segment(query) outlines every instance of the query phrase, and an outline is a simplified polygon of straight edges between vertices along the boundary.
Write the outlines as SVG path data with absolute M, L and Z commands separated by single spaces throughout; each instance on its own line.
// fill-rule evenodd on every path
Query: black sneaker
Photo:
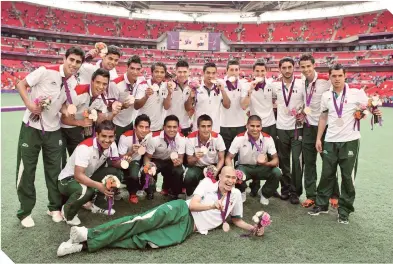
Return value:
M 307 213 L 312 216 L 317 216 L 322 213 L 327 214 L 328 212 L 328 206 L 316 206 L 316 205 L 311 209 L 312 210 Z
M 338 223 L 343 224 L 349 224 L 349 221 L 347 216 L 345 216 L 339 215 L 338 219 Z
M 293 204 L 298 204 L 300 203 L 299 198 L 296 194 L 291 194 L 290 197 L 290 203 Z
M 282 200 L 288 200 L 290 196 L 289 197 L 289 193 L 281 193 L 280 198 Z
M 256 189 L 251 189 L 250 196 L 253 197 L 257 197 L 258 195 L 258 189 L 254 190 Z
M 154 193 L 147 193 L 146 199 L 149 200 L 153 200 L 154 198 Z

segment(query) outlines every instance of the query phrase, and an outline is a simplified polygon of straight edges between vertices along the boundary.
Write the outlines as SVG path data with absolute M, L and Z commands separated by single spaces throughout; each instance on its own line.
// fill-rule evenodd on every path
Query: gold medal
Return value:
M 311 108 L 307 106 L 304 108 L 304 112 L 306 115 L 310 115 L 311 113 Z
M 259 154 L 257 157 L 258 164 L 259 163 L 264 163 L 266 161 L 267 157 L 265 154 Z

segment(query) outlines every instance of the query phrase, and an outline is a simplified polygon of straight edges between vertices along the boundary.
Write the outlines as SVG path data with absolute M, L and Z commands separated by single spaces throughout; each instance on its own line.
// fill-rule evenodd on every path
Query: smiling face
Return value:
M 176 136 L 178 129 L 178 123 L 175 121 L 168 121 L 164 126 L 164 131 L 167 136 L 171 138 L 174 138 Z
M 236 181 L 236 172 L 234 168 L 228 166 L 224 166 L 226 167 L 223 167 L 219 176 L 219 188 L 221 192 L 222 193 L 226 193 L 230 191 L 235 187 Z
M 183 83 L 188 80 L 189 74 L 189 69 L 186 67 L 179 67 L 177 68 L 176 69 L 176 78 L 179 83 Z
M 210 136 L 212 129 L 212 122 L 210 121 L 201 121 L 198 127 L 199 133 L 200 138 L 204 140 L 208 140 Z
M 165 71 L 164 67 L 160 66 L 155 66 L 155 68 L 152 74 L 152 77 L 153 81 L 159 83 L 163 81 L 165 77 Z
M 77 70 L 78 71 L 82 64 L 82 57 L 78 55 L 74 54 L 70 54 L 66 59 L 65 57 L 63 61 L 64 63 L 64 67 L 63 69 L 66 76 L 67 77 L 76 74 Z
M 139 63 L 131 63 L 127 69 L 127 77 L 129 81 L 134 82 L 137 80 L 138 76 L 140 76 L 142 67 Z
M 266 75 L 266 68 L 267 67 L 258 65 L 256 66 L 255 67 L 255 68 L 253 72 L 255 78 L 256 77 L 265 77 Z
M 314 66 L 310 60 L 306 60 L 308 61 L 300 61 L 299 64 L 303 75 L 308 79 L 312 79 L 314 76 Z
M 137 137 L 140 139 L 146 138 L 145 137 L 149 132 L 150 134 L 150 127 L 148 122 L 146 121 L 142 121 L 140 122 L 139 122 L 135 129 Z
M 108 78 L 100 75 L 97 75 L 93 81 L 92 79 L 92 91 L 93 97 L 96 97 L 100 95 L 104 92 L 105 92 L 108 86 L 109 80 Z
M 214 67 L 207 67 L 205 71 L 204 72 L 204 83 L 209 86 L 212 84 L 211 81 L 211 80 L 216 79 L 217 71 L 218 70 Z
M 119 61 L 119 56 L 115 54 L 108 54 L 103 58 L 102 63 L 103 68 L 109 71 L 116 67 Z
M 108 149 L 110 146 L 115 140 L 115 131 L 113 130 L 103 130 L 99 133 L 96 133 L 97 142 L 100 144 L 103 149 Z
M 262 130 L 262 126 L 260 121 L 252 120 L 253 121 L 249 121 L 246 126 L 248 133 L 254 140 L 257 140 L 259 137 Z

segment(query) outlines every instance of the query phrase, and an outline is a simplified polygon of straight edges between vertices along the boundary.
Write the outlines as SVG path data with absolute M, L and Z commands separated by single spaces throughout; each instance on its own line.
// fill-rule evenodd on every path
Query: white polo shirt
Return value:
M 361 138 L 360 132 L 354 127 L 355 121 L 354 114 L 358 104 L 367 105 L 368 101 L 368 98 L 363 89 L 350 88 L 345 83 L 346 89 L 346 93 L 344 101 L 342 116 L 344 123 L 342 127 L 336 126 L 336 121 L 338 118 L 337 112 L 336 112 L 333 100 L 333 88 L 326 92 L 322 95 L 321 106 L 321 112 L 328 111 L 328 125 L 327 132 L 325 138 L 325 142 L 347 142 Z M 340 104 L 343 92 L 342 91 L 336 100 L 338 109 L 340 108 Z
M 191 212 L 194 220 L 195 225 L 199 233 L 207 235 L 209 230 L 216 228 L 222 224 L 223 222 L 220 210 L 214 209 L 198 212 Z M 192 195 L 198 195 L 202 197 L 201 204 L 206 205 L 211 205 L 218 201 L 218 186 L 219 182 L 214 183 L 208 178 L 204 178 L 199 184 Z M 235 218 L 243 218 L 243 204 L 240 191 L 234 187 L 231 192 L 227 213 L 225 217 L 227 220 L 228 216 Z M 225 207 L 228 195 L 222 203 L 225 209 Z M 186 201 L 189 207 L 191 199 Z
M 179 119 L 181 129 L 189 128 L 191 124 L 190 122 L 190 118 L 186 110 L 185 109 L 184 103 L 187 101 L 190 94 L 190 88 L 187 84 L 183 90 L 176 83 L 176 87 L 173 91 L 171 99 L 171 106 L 166 112 L 166 116 L 170 115 L 174 115 L 178 117 Z
M 208 89 L 204 85 L 203 80 L 201 86 L 197 89 L 195 98 L 196 102 L 195 107 L 195 111 L 193 123 L 193 131 L 198 130 L 197 124 L 197 120 L 201 115 L 206 114 L 211 117 L 213 121 L 212 130 L 220 132 L 220 109 L 222 102 L 222 95 L 221 91 L 217 88 L 218 93 L 212 89 L 209 94 Z
M 95 71 L 100 68 L 104 68 L 102 66 L 102 60 L 100 60 L 95 63 L 96 64 L 91 64 L 86 62 L 82 64 L 82 65 L 78 71 L 77 76 L 78 83 L 84 84 L 87 83 L 91 83 L 92 76 Z M 109 71 L 110 75 L 110 80 L 113 80 L 117 78 L 118 76 L 116 69 L 117 68 L 113 68 L 113 69 Z
M 86 176 L 91 177 L 96 170 L 101 167 L 101 165 L 105 163 L 108 158 L 115 158 L 119 157 L 118 151 L 115 141 L 111 145 L 109 149 L 104 150 L 100 157 L 97 139 L 91 137 L 81 142 L 77 147 L 69 159 L 65 167 L 61 172 L 57 180 L 61 180 L 67 177 L 75 175 L 75 166 L 79 166 L 85 168 L 85 172 Z
M 227 85 L 227 76 L 224 77 L 225 88 L 224 88 L 231 102 L 229 110 L 221 105 L 220 127 L 240 127 L 245 126 L 246 122 L 246 111 L 242 109 L 241 104 L 241 96 L 246 90 L 247 92 L 247 87 L 241 82 L 237 78 L 237 86 L 234 90 L 230 91 Z M 233 86 L 235 87 L 236 82 Z
M 152 133 L 147 134 L 144 139 L 140 141 L 133 130 L 128 130 L 120 136 L 119 142 L 118 145 L 118 150 L 120 155 L 124 155 L 128 153 L 127 152 L 131 150 L 134 144 L 138 144 L 145 147 L 146 149 L 148 139 L 151 137 Z M 133 161 L 138 161 L 141 159 L 141 155 L 137 154 L 139 153 L 135 153 L 131 156 Z
M 108 96 L 110 98 L 114 98 L 122 103 L 126 100 L 125 95 L 133 95 L 135 98 L 136 92 L 136 88 L 138 84 L 145 80 L 142 78 L 138 78 L 134 84 L 132 85 L 128 79 L 126 73 L 110 82 Z M 135 118 L 138 111 L 134 109 L 134 105 L 131 105 L 126 109 L 121 110 L 113 119 L 114 124 L 121 127 L 125 127 L 131 123 Z
M 307 119 L 310 125 L 317 126 L 318 126 L 319 119 L 321 111 L 320 106 L 321 108 L 321 102 L 322 94 L 330 89 L 331 85 L 331 83 L 328 77 L 317 73 L 316 71 L 315 74 L 313 81 L 309 84 L 307 88 L 306 87 L 306 79 L 304 75 L 302 75 L 302 79 L 303 85 L 307 91 L 308 98 L 310 95 L 310 93 L 312 89 L 314 90 L 313 95 L 312 94 L 310 105 L 311 113 L 307 115 Z M 304 97 L 304 103 L 306 107 L 306 103 L 307 97 L 305 92 Z
M 265 78 L 266 84 L 264 89 L 260 88 L 257 90 L 253 90 L 251 94 L 250 103 L 250 107 L 249 105 L 251 115 L 258 115 L 262 120 L 262 127 L 268 127 L 276 124 L 273 108 L 273 101 L 272 103 L 273 97 L 272 92 L 273 88 L 272 85 L 272 81 Z M 247 83 L 247 89 L 244 89 L 242 93 L 242 99 L 248 96 L 248 91 L 250 88 L 251 83 Z
M 164 131 L 158 131 L 152 133 L 152 137 L 149 138 L 147 142 L 147 148 L 146 152 L 151 155 L 153 159 L 165 160 L 169 160 L 170 159 L 170 155 L 172 152 L 176 152 L 180 155 L 184 154 L 185 152 L 185 138 L 182 134 L 178 133 L 176 134 L 175 139 L 175 143 L 172 150 L 171 144 L 167 144 L 167 143 L 164 139 Z
M 166 98 L 168 93 L 166 84 L 165 82 L 161 82 L 159 91 L 155 92 L 148 98 L 143 107 L 138 110 L 138 115 L 145 114 L 149 117 L 151 121 L 151 125 L 150 127 L 151 131 L 157 131 L 163 128 L 163 118 L 165 115 L 163 104 L 164 99 Z M 136 86 L 137 89 L 136 94 L 136 100 L 142 99 L 145 95 L 147 88 L 152 85 L 150 80 L 146 80 L 148 81 L 143 81 Z
M 41 96 L 51 97 L 52 99 L 51 105 L 49 106 L 49 110 L 44 110 L 41 114 L 42 123 L 45 131 L 56 131 L 60 129 L 60 111 L 63 104 L 66 100 L 65 88 L 62 84 L 64 75 L 63 65 L 54 65 L 52 66 L 42 66 L 26 76 L 26 82 L 31 87 L 31 91 L 28 95 L 29 99 L 32 103 L 35 99 Z M 36 129 L 42 130 L 40 122 L 41 121 L 33 122 L 29 120 L 31 113 L 27 108 L 23 117 L 23 122 Z M 67 83 L 70 90 L 73 90 L 77 83 L 74 76 L 71 76 L 67 79 Z
M 225 145 L 223 139 L 221 135 L 217 133 L 212 131 L 208 140 L 205 145 L 208 149 L 208 153 L 201 158 L 197 161 L 196 166 L 201 167 L 210 165 L 214 165 L 218 163 L 218 153 L 226 150 Z M 188 135 L 186 143 L 186 154 L 189 156 L 193 156 L 196 148 L 200 148 L 202 146 L 199 141 L 198 131 L 194 131 Z
M 70 90 L 70 94 L 72 99 L 72 103 L 77 107 L 77 111 L 75 115 L 75 120 L 80 120 L 84 119 L 83 112 L 87 109 L 94 109 L 99 111 L 103 113 L 107 113 L 108 109 L 101 95 L 99 96 L 90 104 L 90 100 L 93 96 L 90 88 L 90 84 L 77 84 L 74 90 Z M 61 122 L 61 128 L 72 128 L 76 126 L 65 125 Z
M 285 113 L 284 111 L 286 107 L 283 95 L 282 84 L 284 83 L 281 81 L 276 81 L 272 83 L 273 94 L 273 98 L 277 98 L 277 121 L 276 125 L 277 129 L 286 130 L 295 130 L 296 119 L 295 117 Z M 294 81 L 293 91 L 289 102 L 288 107 L 291 110 L 298 107 L 302 106 L 304 103 L 305 89 L 301 79 L 297 79 L 295 78 L 292 82 Z M 286 88 L 286 98 L 289 98 L 289 94 L 292 83 Z M 297 128 L 303 128 L 301 126 Z
M 256 147 L 251 144 L 248 133 L 244 132 L 236 136 L 231 145 L 229 151 L 231 154 L 235 155 L 239 152 L 239 164 L 244 165 L 257 165 L 257 158 L 259 154 L 268 154 L 273 155 L 277 153 L 274 142 L 272 137 L 266 133 L 262 132 L 261 133 L 259 138 L 256 142 L 263 152 L 259 153 Z

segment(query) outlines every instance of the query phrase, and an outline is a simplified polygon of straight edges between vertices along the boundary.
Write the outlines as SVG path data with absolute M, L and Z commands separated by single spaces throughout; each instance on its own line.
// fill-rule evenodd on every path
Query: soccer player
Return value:
M 323 158 L 321 178 L 319 182 L 315 204 L 309 214 L 315 216 L 324 213 L 328 213 L 328 209 L 329 199 L 332 195 L 336 181 L 336 175 L 337 167 L 340 166 L 342 179 L 341 188 L 341 193 L 338 204 L 338 222 L 344 224 L 349 224 L 349 214 L 354 211 L 353 205 L 355 198 L 355 181 L 358 163 L 359 146 L 360 132 L 356 126 L 356 122 L 354 114 L 359 104 L 364 105 L 368 105 L 368 98 L 363 90 L 354 89 L 350 89 L 345 82 L 346 74 L 345 68 L 340 64 L 335 64 L 329 68 L 329 77 L 333 86 L 331 90 L 324 93 L 321 100 L 321 114 L 319 119 L 317 139 L 316 140 L 316 148 L 319 153 L 323 153 Z M 328 125 L 324 143 L 322 146 L 322 136 L 325 130 L 327 124 Z M 372 113 L 382 117 L 381 111 L 377 109 Z
M 101 182 L 104 177 L 108 175 L 116 175 L 121 181 L 120 174 L 120 170 L 115 168 L 120 168 L 120 161 L 117 147 L 114 141 L 115 137 L 115 125 L 110 120 L 106 120 L 97 125 L 96 135 L 81 142 L 77 147 L 67 163 L 66 167 L 61 172 L 58 176 L 58 188 L 61 193 L 68 198 L 62 209 L 62 214 L 67 224 L 72 225 L 79 225 L 81 222 L 76 214 L 83 205 L 91 200 L 94 194 L 96 189 L 107 197 L 113 198 L 114 194 L 112 191 L 107 189 L 105 185 Z M 107 210 L 100 208 L 106 208 L 108 204 L 103 195 L 98 194 L 92 209 L 93 214 L 97 211 L 104 214 L 108 214 Z M 107 160 L 111 161 L 111 166 L 107 166 Z M 111 209 L 111 216 L 115 213 L 114 209 Z M 96 204 L 100 205 L 97 208 Z
M 230 216 L 232 221 L 237 227 L 249 231 L 257 228 L 242 220 L 243 214 L 243 206 L 240 193 L 234 186 L 236 181 L 236 174 L 234 169 L 228 166 L 223 168 L 219 176 L 219 181 L 214 183 L 209 179 L 205 179 L 201 181 L 194 193 L 193 198 L 187 201 L 179 200 L 168 202 L 141 214 L 123 217 L 101 225 L 94 228 L 78 227 L 72 227 L 70 233 L 70 240 L 61 244 L 56 252 L 59 257 L 69 254 L 85 251 L 94 252 L 106 247 L 115 247 L 133 249 L 142 249 L 148 247 L 154 248 L 165 247 L 179 244 L 186 240 L 193 232 L 198 232 L 205 235 L 211 230 L 216 228 L 222 224 L 226 224 L 226 219 Z M 262 236 L 265 230 L 261 228 L 256 231 L 256 236 Z
M 303 107 L 304 89 L 301 79 L 298 79 L 293 75 L 295 62 L 292 58 L 286 57 L 279 61 L 279 69 L 282 76 L 282 81 L 276 81 L 272 83 L 273 97 L 277 99 L 277 148 L 279 156 L 279 164 L 283 175 L 281 183 L 281 199 L 286 200 L 289 198 L 292 204 L 299 204 L 299 197 L 302 193 L 302 165 L 301 161 L 302 149 L 302 119 L 293 114 Z M 296 123 L 300 123 L 298 126 Z M 291 161 L 292 154 L 292 163 Z
M 184 181 L 187 196 L 191 196 L 201 180 L 204 178 L 203 169 L 210 165 L 214 165 L 219 172 L 224 165 L 225 153 L 225 145 L 223 139 L 220 134 L 212 131 L 213 122 L 210 116 L 206 115 L 202 115 L 197 119 L 198 130 L 191 133 L 188 137 L 186 143 L 187 168 L 185 172 Z
M 224 88 L 231 102 L 229 108 L 221 107 L 220 120 L 220 133 L 224 140 L 226 149 L 228 150 L 234 138 L 240 133 L 244 132 L 246 129 L 245 125 L 246 121 L 246 114 L 245 110 L 241 106 L 241 94 L 248 90 L 246 88 L 243 84 L 239 79 L 240 64 L 238 60 L 229 60 L 227 64 L 227 74 L 224 78 L 225 85 Z
M 174 115 L 178 117 L 180 122 L 181 133 L 186 136 L 191 132 L 191 128 L 190 119 L 189 115 L 185 108 L 185 103 L 187 100 L 190 93 L 190 89 L 188 85 L 189 71 L 189 64 L 184 60 L 180 60 L 176 63 L 176 67 L 175 72 L 176 74 L 176 78 L 173 83 L 168 81 L 168 86 L 171 86 L 174 82 L 175 86 L 173 87 L 172 100 L 171 98 L 172 103 L 170 108 L 167 110 L 166 115 Z
M 231 105 L 231 101 L 226 92 L 224 86 L 222 82 L 217 80 L 217 69 L 216 65 L 212 62 L 207 62 L 203 67 L 203 80 L 200 87 L 196 91 L 192 90 L 190 96 L 186 102 L 186 111 L 191 111 L 194 107 L 195 111 L 192 131 L 196 131 L 198 129 L 197 124 L 197 119 L 203 114 L 207 114 L 212 118 L 213 122 L 213 126 L 212 130 L 218 133 L 220 132 L 220 111 L 221 103 L 224 108 L 229 109 Z
M 157 175 L 160 171 L 164 179 L 163 186 L 171 190 L 170 197 L 172 199 L 177 199 L 182 190 L 182 183 L 184 170 L 183 166 L 183 159 L 185 151 L 185 139 L 182 134 L 178 133 L 179 119 L 173 115 L 165 117 L 163 131 L 154 132 L 147 142 L 147 148 L 146 153 L 144 156 L 144 165 L 151 161 L 157 166 Z M 150 184 L 147 190 L 147 199 L 154 199 L 155 183 L 150 182 Z M 145 174 L 141 171 L 141 177 L 145 180 L 146 178 Z
M 231 165 L 236 154 L 239 154 L 239 163 L 236 168 L 242 171 L 246 176 L 246 180 L 236 186 L 242 193 L 242 198 L 244 202 L 246 199 L 246 181 L 250 179 L 257 181 L 266 180 L 265 184 L 261 190 L 261 196 L 260 203 L 267 206 L 269 202 L 268 198 L 272 196 L 278 187 L 278 184 L 282 174 L 278 167 L 278 157 L 274 142 L 271 136 L 263 132 L 262 131 L 262 122 L 260 117 L 256 115 L 253 115 L 248 118 L 247 125 L 247 131 L 236 136 L 231 145 L 225 160 L 226 166 L 231 166 Z M 271 155 L 271 161 L 268 161 L 267 154 Z
M 118 63 L 121 56 L 121 52 L 119 48 L 113 45 L 107 47 L 108 51 L 106 55 L 100 60 L 95 64 L 91 64 L 86 62 L 98 56 L 99 51 L 97 49 L 93 49 L 89 51 L 86 57 L 86 61 L 80 68 L 77 74 L 78 83 L 83 83 L 81 84 L 89 83 L 92 75 L 98 68 L 102 68 L 108 70 L 110 73 L 110 80 L 115 80 L 118 76 L 116 69 Z
M 98 118 L 96 122 L 98 123 L 104 120 L 111 120 L 119 113 L 118 109 L 115 109 L 108 114 L 108 102 L 105 93 L 108 86 L 110 76 L 107 70 L 100 68 L 93 73 L 91 83 L 87 84 L 79 84 L 75 86 L 75 89 L 69 91 L 70 97 L 67 97 L 67 101 L 71 97 L 71 103 L 76 107 L 76 111 L 75 115 L 67 115 L 63 114 L 61 118 L 61 128 L 63 144 L 65 147 L 63 151 L 62 158 L 63 169 L 65 167 L 67 159 L 66 148 L 68 151 L 70 157 L 78 144 L 84 140 L 84 128 L 94 126 L 93 121 L 90 119 L 83 116 L 85 110 L 94 109 L 98 111 Z
M 137 87 L 136 95 L 136 99 L 134 105 L 135 110 L 139 110 L 138 115 L 142 114 L 146 114 L 151 119 L 151 125 L 150 129 L 154 132 L 162 130 L 162 121 L 164 110 L 168 110 L 171 106 L 171 100 L 173 89 L 174 88 L 168 87 L 165 81 L 165 77 L 167 70 L 166 65 L 160 62 L 156 62 L 151 67 L 152 78 L 153 79 L 141 82 Z
M 118 150 L 121 158 L 125 157 L 123 156 L 131 157 L 132 161 L 130 163 L 126 173 L 125 174 L 125 181 L 129 195 L 129 202 L 134 204 L 138 204 L 138 198 L 136 194 L 140 188 L 139 179 L 139 173 L 141 166 L 141 158 L 144 154 L 146 150 L 147 144 L 147 140 L 151 137 L 150 128 L 150 120 L 148 116 L 144 114 L 138 116 L 135 120 L 135 126 L 133 130 L 129 130 L 121 135 L 118 146 Z
M 254 80 L 249 83 L 249 89 L 244 89 L 242 93 L 242 97 L 241 106 L 245 110 L 249 107 L 250 111 L 250 115 L 255 115 L 259 116 L 262 120 L 262 132 L 269 134 L 273 139 L 276 145 L 276 120 L 274 115 L 273 106 L 273 101 L 271 81 L 268 80 L 266 76 L 267 72 L 266 65 L 263 60 L 257 60 L 253 66 L 253 72 Z M 257 196 L 257 193 L 260 187 L 260 181 L 252 181 L 250 185 L 251 191 L 250 195 L 254 197 Z M 280 197 L 276 190 L 274 196 Z
M 305 89 L 306 93 L 304 99 L 305 107 L 304 111 L 306 114 L 306 121 L 303 127 L 303 133 L 302 148 L 304 163 L 304 185 L 307 199 L 302 204 L 303 207 L 308 208 L 315 204 L 317 173 L 316 167 L 317 153 L 315 146 L 318 128 L 318 122 L 320 114 L 322 94 L 330 89 L 331 85 L 329 78 L 316 72 L 314 68 L 315 60 L 311 55 L 305 54 L 300 57 L 299 63 L 302 71 Z M 339 193 L 338 180 L 336 182 L 333 194 L 329 201 L 332 206 L 337 209 Z M 325 133 L 323 133 L 321 142 L 323 142 Z
M 132 122 L 135 118 L 137 112 L 134 108 L 134 102 L 129 100 L 129 96 L 133 96 L 135 99 L 137 85 L 141 82 L 144 81 L 144 77 L 138 78 L 141 74 L 142 64 L 140 57 L 135 55 L 128 59 L 127 64 L 127 69 L 126 73 L 115 79 L 110 83 L 109 90 L 109 97 L 117 100 L 123 103 L 121 112 L 113 119 L 113 122 L 116 126 L 116 143 L 122 134 L 126 131 L 132 129 Z
M 45 179 L 48 191 L 48 215 L 52 216 L 52 220 L 56 222 L 62 221 L 62 217 L 60 212 L 61 206 L 61 196 L 57 188 L 57 179 L 62 167 L 61 162 L 62 158 L 62 137 L 60 127 L 60 116 L 59 112 L 65 113 L 66 97 L 64 85 L 73 89 L 77 83 L 74 75 L 78 70 L 84 59 L 84 51 L 78 47 L 72 47 L 66 51 L 63 64 L 59 65 L 43 66 L 26 76 L 26 78 L 18 83 L 16 87 L 23 101 L 27 108 L 24 115 L 20 131 L 17 155 L 16 183 L 18 196 L 20 204 L 20 208 L 17 213 L 17 217 L 21 220 L 22 227 L 33 227 L 35 224 L 31 216 L 36 200 L 36 195 L 34 183 L 37 163 L 40 151 L 43 150 L 43 158 Z M 52 100 L 48 109 L 43 110 L 35 101 L 42 96 Z M 31 93 L 26 92 L 29 86 L 31 89 Z M 31 120 L 34 115 L 36 121 Z

